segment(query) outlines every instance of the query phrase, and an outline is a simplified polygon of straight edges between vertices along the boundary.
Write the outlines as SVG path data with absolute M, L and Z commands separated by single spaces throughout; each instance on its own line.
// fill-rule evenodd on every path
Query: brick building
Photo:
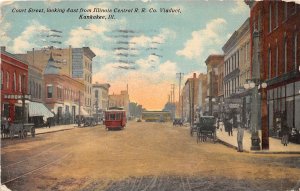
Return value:
M 124 90 L 119 93 L 121 94 L 114 94 L 114 93 L 110 95 L 109 96 L 109 107 L 120 107 L 124 108 L 125 112 L 126 110 L 127 116 L 128 118 L 129 116 L 129 104 L 130 102 L 129 97 L 128 90 Z
M 300 5 L 293 2 L 273 1 L 259 1 L 261 2 L 246 1 L 251 8 L 250 17 L 250 28 L 251 40 L 256 36 L 253 36 L 254 31 L 258 31 L 259 47 L 256 51 L 252 42 L 251 45 L 251 56 L 257 51 L 259 55 L 258 60 L 259 67 L 258 68 L 260 76 L 256 76 L 262 82 L 267 82 L 267 88 L 259 90 L 261 94 L 261 124 L 264 129 L 268 128 L 270 133 L 277 136 L 281 134 L 276 129 L 275 121 L 277 116 L 283 117 L 282 119 L 287 120 L 287 124 L 290 129 L 295 128 L 300 129 L 300 120 L 299 115 L 300 109 L 300 73 L 299 69 L 300 53 L 299 33 L 300 23 Z M 252 77 L 255 71 L 255 62 L 251 59 Z M 268 137 L 268 133 L 264 133 L 263 137 Z
M 28 66 L 26 62 L 20 59 L 16 56 L 6 51 L 5 47 L 1 47 L 1 117 L 6 117 L 6 118 L 10 117 L 13 122 L 22 122 L 22 110 L 23 112 L 22 103 L 22 95 L 28 93 L 27 82 L 28 84 Z M 29 115 L 28 114 L 28 104 L 26 104 L 24 110 L 25 108 L 25 116 Z
M 206 111 L 207 111 L 209 115 L 218 115 L 219 111 L 220 107 L 219 109 L 218 102 L 220 101 L 218 95 L 219 84 L 222 83 L 223 83 L 223 81 L 219 81 L 219 76 L 220 74 L 218 69 L 219 67 L 219 65 L 224 65 L 224 55 L 209 55 L 205 62 L 207 66 L 207 104 Z
M 49 60 L 44 72 L 45 100 L 44 102 L 51 111 L 55 113 L 55 124 L 65 124 L 74 123 L 76 115 L 89 115 L 89 113 L 84 110 L 84 93 L 85 87 L 83 82 L 79 80 L 74 79 L 69 76 L 64 74 L 60 74 L 60 68 L 55 65 L 54 60 L 51 54 Z

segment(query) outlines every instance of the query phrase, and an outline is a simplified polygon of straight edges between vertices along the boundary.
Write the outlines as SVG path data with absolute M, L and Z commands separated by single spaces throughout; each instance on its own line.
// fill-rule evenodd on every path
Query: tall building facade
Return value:
M 253 45 L 251 45 L 251 52 L 259 52 L 258 69 L 260 73 L 259 80 L 267 83 L 267 87 L 260 89 L 261 99 L 261 124 L 263 129 L 268 129 L 270 135 L 281 136 L 280 133 L 281 129 L 277 129 L 276 122 L 277 118 L 281 118 L 281 120 L 285 120 L 289 129 L 295 128 L 300 130 L 300 120 L 299 115 L 300 109 L 300 70 L 299 66 L 300 60 L 300 42 L 299 38 L 300 24 L 300 5 L 294 2 L 274 1 L 263 1 L 259 2 L 248 2 L 251 9 L 250 16 L 250 30 L 251 38 L 254 38 L 253 34 L 256 30 L 258 33 L 259 45 L 257 51 Z M 251 67 L 254 68 L 256 63 L 251 60 Z M 269 136 L 266 132 L 264 136 Z
M 249 126 L 250 107 L 250 91 L 244 89 L 244 85 L 250 78 L 250 59 L 251 61 L 250 52 L 250 32 L 249 17 L 232 35 L 222 48 L 224 53 L 224 93 L 225 103 L 223 106 L 224 110 L 229 114 L 233 114 L 234 120 L 239 114 L 239 118 L 244 122 L 241 124 L 245 124 L 245 128 Z

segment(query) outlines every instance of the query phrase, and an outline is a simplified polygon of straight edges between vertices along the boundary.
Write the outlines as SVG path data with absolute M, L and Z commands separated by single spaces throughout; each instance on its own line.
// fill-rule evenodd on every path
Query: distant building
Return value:
M 220 101 L 218 90 L 219 90 L 220 83 L 224 83 L 219 81 L 219 75 L 221 74 L 219 70 L 220 65 L 224 65 L 224 55 L 209 55 L 205 62 L 207 66 L 207 98 L 206 113 L 207 111 L 209 115 L 217 115 L 221 112 L 218 104 Z
M 108 109 L 109 95 L 108 97 L 109 93 L 110 84 L 107 83 L 101 84 L 97 82 L 96 83 L 92 85 L 92 108 L 93 114 L 99 114 L 101 118 L 102 116 L 103 118 L 103 111 L 107 110 Z
M 126 90 L 122 90 L 120 94 L 115 94 L 109 95 L 109 107 L 121 107 L 125 109 L 123 110 L 126 110 L 128 118 L 129 116 L 129 103 L 130 103 L 128 91 Z
M 198 112 L 202 115 L 205 109 L 206 102 L 205 101 L 207 94 L 207 75 L 202 73 L 200 73 L 198 77 L 199 81 L 198 96 L 198 102 L 197 106 Z
M 196 73 L 194 73 L 192 78 L 188 78 L 186 81 L 182 90 L 182 105 L 183 111 L 182 109 L 183 118 L 185 121 L 189 121 L 190 122 L 192 118 L 195 118 L 195 114 L 198 110 L 199 111 L 199 113 L 202 106 L 202 102 L 200 105 L 200 100 L 203 100 L 202 99 L 203 94 L 200 95 L 199 92 L 203 93 L 202 90 L 203 90 L 202 88 L 200 92 L 200 87 L 202 87 L 203 86 L 205 82 L 203 81 L 201 81 L 201 86 L 200 85 L 200 78 L 198 78 L 196 77 Z

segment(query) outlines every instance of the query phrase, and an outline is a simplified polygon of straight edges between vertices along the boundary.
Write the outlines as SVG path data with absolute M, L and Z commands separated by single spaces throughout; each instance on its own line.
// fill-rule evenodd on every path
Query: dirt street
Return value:
M 46 190 L 105 190 L 109 191 L 118 190 L 288 190 L 300 188 L 300 155 L 271 155 L 239 153 L 232 149 L 220 144 L 214 144 L 210 141 L 197 144 L 195 137 L 190 137 L 188 127 L 174 127 L 169 123 L 161 123 L 129 122 L 123 131 L 106 131 L 103 126 L 90 127 L 40 135 L 24 140 L 2 140 L 1 151 L 1 180 L 8 188 L 19 191 Z

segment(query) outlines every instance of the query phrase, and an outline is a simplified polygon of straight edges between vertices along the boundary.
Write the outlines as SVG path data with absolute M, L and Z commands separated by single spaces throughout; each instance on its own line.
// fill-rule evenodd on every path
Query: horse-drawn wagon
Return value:
M 20 123 L 13 123 L 9 125 L 10 124 L 6 123 L 1 126 L 1 130 L 2 138 L 5 138 L 10 137 L 11 139 L 15 137 L 15 135 L 18 135 L 19 138 L 26 138 L 28 133 L 30 133 L 32 137 L 35 137 L 35 129 L 34 124 L 28 123 L 24 124 Z
M 197 143 L 200 142 L 204 142 L 208 139 L 207 138 L 211 139 L 214 143 L 217 141 L 216 134 L 216 128 L 215 124 L 216 122 L 214 117 L 212 116 L 201 116 L 198 123 L 196 123 L 197 131 Z

